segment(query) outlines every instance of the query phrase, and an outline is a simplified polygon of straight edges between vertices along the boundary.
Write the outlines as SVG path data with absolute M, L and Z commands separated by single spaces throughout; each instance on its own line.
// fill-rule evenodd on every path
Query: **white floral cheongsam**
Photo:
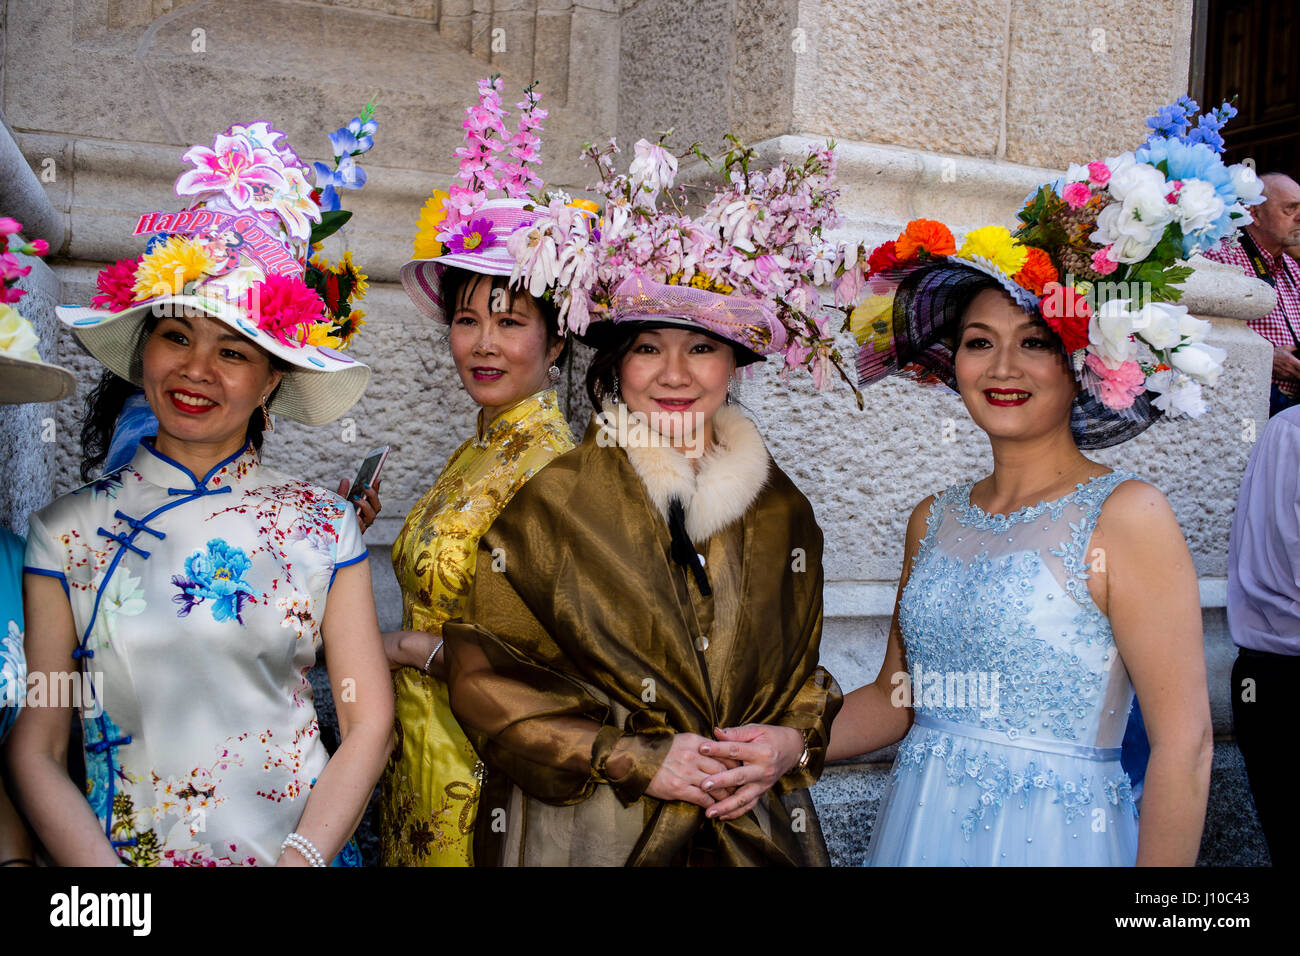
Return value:
M 129 465 L 53 502 L 30 518 L 25 570 L 61 579 L 74 612 L 82 673 L 80 706 L 84 731 L 87 797 L 118 854 L 133 865 L 267 865 L 276 862 L 284 836 L 295 829 L 315 780 L 327 761 L 307 674 L 316 661 L 327 597 L 337 569 L 366 559 L 355 515 L 341 497 L 262 466 L 250 445 L 201 478 L 155 450 L 146 438 Z M 354 845 L 348 844 L 335 864 L 360 863 Z

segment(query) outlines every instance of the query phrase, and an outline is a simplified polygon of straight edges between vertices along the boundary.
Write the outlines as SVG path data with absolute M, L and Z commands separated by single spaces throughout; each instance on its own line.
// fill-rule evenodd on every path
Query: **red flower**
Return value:
M 92 305 L 115 313 L 123 310 L 134 304 L 136 297 L 133 289 L 140 258 L 119 260 L 100 271 L 96 281 L 100 293 L 92 298 Z
M 1091 311 L 1086 298 L 1072 287 L 1065 287 L 1054 281 L 1046 283 L 1041 309 L 1045 321 L 1061 339 L 1068 352 L 1072 353 L 1089 345 L 1088 329 Z
M 316 292 L 310 289 L 299 279 L 272 274 L 249 291 L 249 307 L 256 326 L 276 338 L 282 345 L 297 347 L 307 340 L 310 324 L 324 319 L 324 303 Z
M 896 252 L 896 241 L 890 240 L 877 247 L 870 255 L 868 259 L 869 270 L 874 273 L 888 270 L 898 265 L 900 260 Z

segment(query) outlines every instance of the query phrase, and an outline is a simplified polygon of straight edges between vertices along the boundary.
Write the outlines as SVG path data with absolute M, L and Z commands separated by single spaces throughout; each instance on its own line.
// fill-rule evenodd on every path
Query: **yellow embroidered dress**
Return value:
M 403 596 L 403 629 L 426 631 L 438 637 L 443 622 L 461 615 L 472 585 L 478 541 L 518 489 L 541 468 L 576 445 L 552 389 L 546 389 L 507 410 L 454 453 L 436 483 L 411 510 L 392 549 L 393 564 Z M 451 712 L 445 683 L 406 666 L 394 673 L 398 741 L 382 781 L 380 800 L 380 836 L 382 865 L 411 866 L 469 865 L 479 783 L 475 774 L 477 756 Z

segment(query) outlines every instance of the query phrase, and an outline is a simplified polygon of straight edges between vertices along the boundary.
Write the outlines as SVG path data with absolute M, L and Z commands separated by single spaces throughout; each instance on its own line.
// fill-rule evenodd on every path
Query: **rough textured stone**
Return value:
M 618 138 L 627 150 L 639 137 L 653 138 L 658 131 L 674 129 L 673 143 L 684 146 L 696 140 L 713 149 L 730 127 L 730 91 L 727 70 L 732 45 L 730 0 L 701 0 L 691 7 L 691 23 L 705 27 L 682 29 L 680 6 L 667 0 L 649 0 L 624 14 L 621 22 L 618 127 Z M 666 64 L 682 64 L 684 69 L 666 69 Z
M 1006 158 L 1018 162 L 1049 166 L 1062 166 L 1131 150 L 1146 134 L 1144 119 L 1185 91 L 1192 25 L 1191 5 L 1168 0 L 1071 0 L 1059 4 L 1014 4 L 1010 25 L 1010 46 L 1006 76 Z
M 799 26 L 806 30 L 808 50 L 795 58 L 794 123 L 800 131 L 834 131 L 838 138 L 971 156 L 997 157 L 1001 116 L 1003 63 L 1009 0 L 970 0 L 961 4 L 932 0 L 901 4 L 887 0 L 821 0 L 800 6 Z

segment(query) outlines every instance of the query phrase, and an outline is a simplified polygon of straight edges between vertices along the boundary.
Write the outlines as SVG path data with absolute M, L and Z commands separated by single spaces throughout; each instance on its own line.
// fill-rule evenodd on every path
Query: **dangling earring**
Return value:
M 615 372 L 612 373 L 613 383 L 613 391 L 612 395 L 613 401 L 617 404 L 621 404 L 622 400 L 619 375 Z
M 268 411 L 266 403 L 267 399 L 264 395 L 261 401 L 261 409 L 264 419 L 263 430 L 266 434 L 274 431 L 274 423 L 272 418 Z
M 547 371 L 547 375 L 550 382 L 555 383 L 559 381 L 561 373 L 559 367 L 553 363 Z

